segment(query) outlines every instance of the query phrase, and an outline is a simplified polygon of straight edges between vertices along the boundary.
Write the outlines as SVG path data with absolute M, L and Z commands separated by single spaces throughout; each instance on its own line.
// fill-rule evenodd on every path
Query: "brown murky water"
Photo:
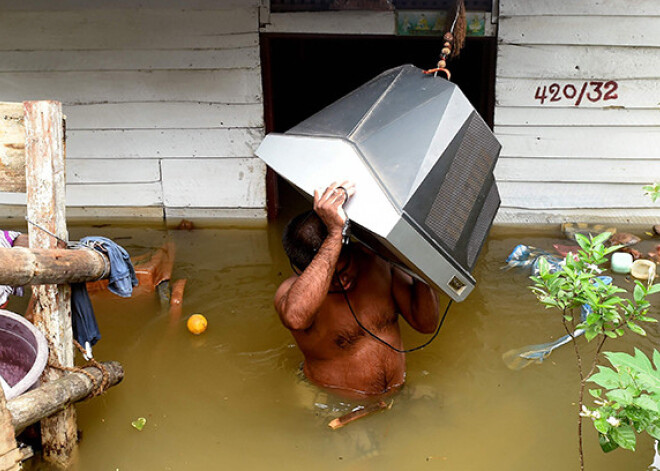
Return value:
M 501 355 L 510 349 L 553 340 L 564 334 L 556 313 L 542 309 L 529 290 L 528 274 L 522 270 L 502 271 L 503 261 L 518 242 L 551 249 L 552 243 L 565 241 L 559 232 L 546 229 L 494 227 L 476 269 L 477 288 L 465 302 L 453 305 L 437 340 L 426 349 L 408 355 L 407 386 L 395 398 L 391 409 L 332 432 L 327 426 L 329 420 L 356 407 L 301 381 L 297 373 L 302 357 L 273 311 L 272 298 L 277 285 L 291 272 L 279 242 L 281 225 L 234 226 L 226 225 L 186 231 L 167 230 L 163 227 L 135 225 L 71 226 L 72 239 L 91 234 L 113 237 L 134 255 L 148 252 L 170 239 L 177 244 L 174 278 L 187 278 L 182 317 L 173 316 L 154 294 L 143 294 L 127 300 L 110 295 L 94 295 L 93 301 L 103 337 L 95 349 L 97 359 L 121 361 L 127 378 L 104 396 L 78 405 L 79 426 L 83 433 L 74 470 L 308 470 L 469 470 L 513 471 L 577 469 L 575 400 L 577 392 L 577 374 L 570 344 L 557 350 L 544 363 L 513 372 L 505 366 Z M 585 437 L 587 470 L 646 470 L 654 460 L 652 440 L 640 439 L 637 453 L 619 450 L 605 456 L 598 446 L 595 431 L 587 423 Z M 659 342 L 660 329 L 651 324 L 647 339 L 631 335 L 609 348 L 631 351 L 635 343 L 648 353 Z M 203 313 L 210 321 L 207 332 L 197 337 L 186 331 L 185 320 L 192 313 Z M 418 345 L 425 337 L 405 327 L 403 333 L 406 346 Z M 139 416 L 148 421 L 141 433 L 130 425 Z M 27 469 L 49 469 L 34 459 Z M 624 286 L 632 286 L 622 277 L 615 281 Z M 658 294 L 651 300 L 659 306 Z

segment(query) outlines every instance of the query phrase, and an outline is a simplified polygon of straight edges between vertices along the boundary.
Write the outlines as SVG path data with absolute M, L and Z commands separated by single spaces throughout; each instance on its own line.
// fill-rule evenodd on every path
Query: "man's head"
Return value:
M 318 215 L 312 209 L 295 217 L 288 223 L 284 230 L 282 240 L 284 249 L 292 264 L 299 270 L 304 271 L 311 262 L 321 246 L 327 235 L 327 230 L 325 225 Z
M 326 226 L 317 214 L 313 210 L 301 214 L 292 219 L 285 227 L 282 240 L 285 252 L 296 269 L 304 271 L 314 258 L 328 234 Z M 353 252 L 350 245 L 343 247 L 337 263 L 335 275 L 332 281 L 333 289 L 351 289 L 357 276 L 357 265 L 353 256 Z

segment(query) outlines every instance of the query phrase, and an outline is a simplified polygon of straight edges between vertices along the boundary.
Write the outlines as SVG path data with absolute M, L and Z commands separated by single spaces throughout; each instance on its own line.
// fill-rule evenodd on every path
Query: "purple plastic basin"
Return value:
M 31 323 L 19 315 L 5 310 L 0 310 L 0 384 L 8 400 L 20 395 L 36 384 L 47 363 L 48 355 L 48 348 L 46 338 Z

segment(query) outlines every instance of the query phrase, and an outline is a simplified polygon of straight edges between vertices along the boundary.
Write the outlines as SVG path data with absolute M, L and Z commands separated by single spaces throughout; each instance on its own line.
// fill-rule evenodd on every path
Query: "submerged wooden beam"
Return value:
M 18 433 L 28 426 L 33 424 L 59 411 L 76 402 L 83 400 L 91 394 L 94 388 L 94 384 L 86 374 L 75 372 L 70 372 L 61 378 L 42 385 L 7 402 L 7 407 L 12 419 L 13 429 Z M 109 386 L 113 386 L 121 382 L 124 376 L 123 366 L 117 362 L 105 362 L 101 364 L 107 369 Z M 95 381 L 100 384 L 102 377 L 101 371 L 94 367 L 84 367 L 85 371 L 93 376 Z
M 29 244 L 30 248 L 53 249 L 57 248 L 57 240 L 33 224 L 39 225 L 62 240 L 68 240 L 65 213 L 65 157 L 64 120 L 61 103 L 52 101 L 24 101 L 25 119 L 27 218 L 33 223 L 28 226 Z M 35 324 L 45 335 L 51 346 L 51 359 L 63 366 L 73 367 L 74 357 L 71 316 L 70 289 L 68 285 L 53 285 L 33 285 Z M 44 460 L 61 467 L 66 467 L 70 464 L 77 441 L 76 413 L 72 405 L 41 422 L 41 431 Z M 42 376 L 42 382 L 54 381 L 62 375 L 58 370 L 47 367 Z
M 0 248 L 0 285 L 21 286 L 31 284 L 55 284 L 74 283 L 92 281 L 108 277 L 109 262 L 106 256 L 92 249 L 31 249 L 20 247 L 13 248 Z

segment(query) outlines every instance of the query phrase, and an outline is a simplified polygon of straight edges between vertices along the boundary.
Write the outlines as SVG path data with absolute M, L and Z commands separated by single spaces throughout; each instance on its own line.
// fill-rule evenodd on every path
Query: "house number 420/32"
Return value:
M 594 103 L 601 101 L 615 100 L 618 99 L 618 83 L 615 81 L 591 81 L 576 85 L 569 83 L 562 86 L 558 83 L 554 83 L 537 87 L 535 97 L 542 104 L 565 101 L 572 101 L 575 106 L 579 106 L 583 103 L 585 99 Z

